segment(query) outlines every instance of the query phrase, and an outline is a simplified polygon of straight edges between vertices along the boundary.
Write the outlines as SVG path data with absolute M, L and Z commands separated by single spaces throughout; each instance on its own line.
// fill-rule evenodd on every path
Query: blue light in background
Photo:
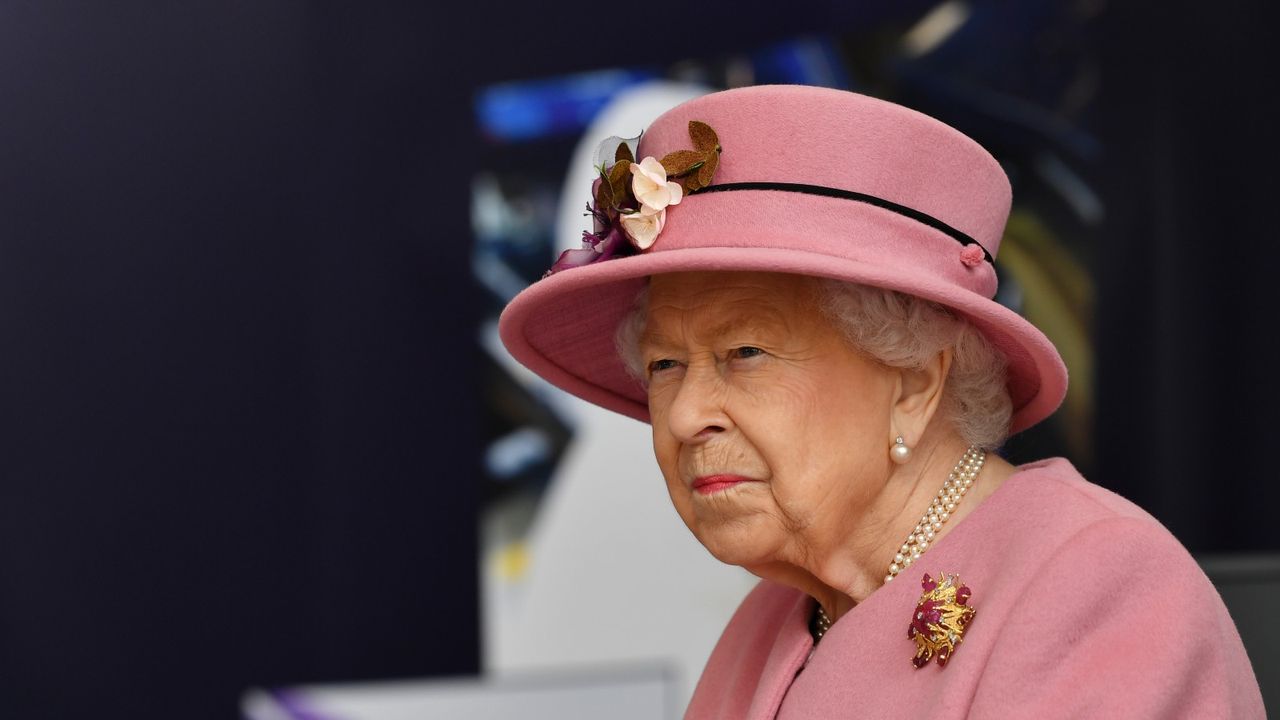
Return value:
M 613 69 L 534 81 L 505 83 L 482 89 L 476 98 L 476 111 L 481 130 L 488 138 L 505 142 L 517 142 L 582 131 L 611 98 L 624 89 L 661 76 L 653 70 Z

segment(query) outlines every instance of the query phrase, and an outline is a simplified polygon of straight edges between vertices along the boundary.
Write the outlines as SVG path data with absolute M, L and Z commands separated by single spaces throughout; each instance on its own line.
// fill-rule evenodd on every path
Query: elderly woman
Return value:
M 1027 321 L 995 302 L 994 260 L 1010 205 L 1010 186 L 998 163 L 977 144 L 944 124 L 902 107 L 838 90 L 776 86 L 726 91 L 685 103 L 658 119 L 635 148 L 616 139 L 605 144 L 590 207 L 597 228 L 506 308 L 499 329 L 512 355 L 549 381 L 589 401 L 651 423 L 654 452 L 676 511 L 709 552 L 762 578 L 727 626 L 695 690 L 687 718 L 1264 717 L 1260 693 L 1236 629 L 1213 587 L 1184 549 L 1158 522 L 1133 504 L 1083 479 L 1065 458 L 1014 466 L 993 453 L 1007 438 L 1052 414 L 1065 394 L 1066 371 L 1053 345 Z

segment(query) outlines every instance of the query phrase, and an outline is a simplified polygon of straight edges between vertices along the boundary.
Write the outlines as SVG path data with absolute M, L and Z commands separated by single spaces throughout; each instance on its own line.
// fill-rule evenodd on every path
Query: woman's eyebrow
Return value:
M 715 339 L 746 331 L 786 332 L 788 326 L 782 314 L 773 308 L 765 308 L 751 311 L 741 310 L 730 313 L 727 317 L 708 328 L 705 334 L 709 337 Z
M 649 350 L 676 350 L 682 348 L 683 344 L 677 341 L 675 338 L 661 332 L 650 329 L 646 329 L 641 335 L 639 339 L 638 346 L 642 351 Z

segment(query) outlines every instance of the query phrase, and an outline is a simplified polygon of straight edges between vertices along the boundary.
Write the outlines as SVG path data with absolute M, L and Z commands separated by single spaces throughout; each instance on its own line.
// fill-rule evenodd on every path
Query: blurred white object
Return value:
M 609 718 L 613 720 L 657 720 L 674 717 L 671 679 L 658 667 L 608 671 L 593 670 L 555 675 L 545 673 L 499 680 L 471 679 L 389 682 L 302 687 L 276 691 L 254 690 L 245 695 L 241 711 L 247 720 L 431 720 L 435 719 L 500 720 L 552 720 Z
M 670 666 L 675 678 L 677 714 L 682 712 L 712 648 L 737 605 L 756 581 L 746 571 L 718 563 L 693 537 L 673 509 L 653 455 L 648 426 L 560 393 L 563 400 L 555 403 L 576 431 L 540 507 L 527 540 L 527 565 L 518 578 L 505 577 L 495 547 L 483 564 L 483 662 L 486 673 L 500 677 L 511 672 L 654 661 Z M 665 110 L 709 91 L 705 87 L 657 81 L 621 94 L 588 128 L 571 159 L 559 210 L 557 236 L 561 249 L 580 246 L 581 231 L 591 226 L 584 211 L 595 175 L 591 160 L 600 141 L 608 136 L 634 137 Z

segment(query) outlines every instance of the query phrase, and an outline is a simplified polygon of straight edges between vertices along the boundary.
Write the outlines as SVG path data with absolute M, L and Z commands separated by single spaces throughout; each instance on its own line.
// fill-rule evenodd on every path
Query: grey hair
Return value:
M 646 283 L 634 299 L 630 309 L 619 325 L 615 334 L 615 345 L 619 357 L 630 375 L 643 385 L 647 386 L 648 379 L 640 349 L 640 338 L 644 331 L 650 286 Z
M 1013 407 L 1007 389 L 1007 360 L 973 325 L 942 305 L 900 292 L 824 278 L 816 283 L 818 307 L 856 349 L 888 367 L 919 369 L 947 347 L 952 347 L 953 356 L 939 412 L 967 443 L 989 449 L 1000 447 L 1008 437 Z M 644 330 L 648 293 L 647 285 L 638 295 L 614 336 L 618 353 L 629 373 L 643 384 L 647 380 L 638 342 Z
M 919 369 L 947 347 L 952 347 L 953 355 L 939 412 L 967 443 L 988 449 L 997 448 L 1007 439 L 1012 415 L 1012 403 L 1007 390 L 1007 360 L 973 325 L 942 305 L 904 293 L 835 280 L 822 280 L 818 283 L 820 308 L 845 335 L 852 346 L 887 366 L 898 368 Z

